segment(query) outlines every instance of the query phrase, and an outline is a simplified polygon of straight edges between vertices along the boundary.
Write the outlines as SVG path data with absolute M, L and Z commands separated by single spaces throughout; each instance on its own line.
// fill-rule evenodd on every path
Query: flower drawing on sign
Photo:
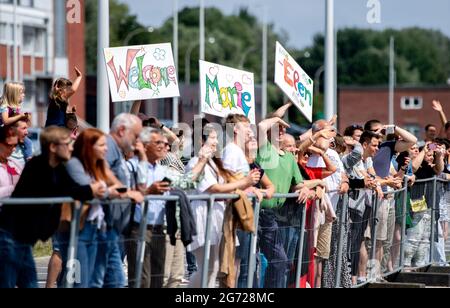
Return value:
M 154 53 L 153 54 L 153 58 L 154 56 L 155 60 L 160 61 L 164 61 L 166 56 L 166 51 L 162 49 L 156 48 Z

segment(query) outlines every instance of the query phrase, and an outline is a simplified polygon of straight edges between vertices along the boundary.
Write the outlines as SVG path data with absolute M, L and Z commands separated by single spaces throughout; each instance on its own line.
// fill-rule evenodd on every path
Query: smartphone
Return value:
M 162 181 L 162 182 L 169 183 L 169 186 L 172 182 L 172 180 L 168 179 L 170 178 L 165 177 Z
M 115 190 L 119 193 L 125 193 L 129 190 L 128 189 L 127 187 L 120 187 L 122 188 L 118 188 Z
M 432 143 L 428 145 L 428 148 L 433 151 L 437 149 L 437 144 L 433 143 Z

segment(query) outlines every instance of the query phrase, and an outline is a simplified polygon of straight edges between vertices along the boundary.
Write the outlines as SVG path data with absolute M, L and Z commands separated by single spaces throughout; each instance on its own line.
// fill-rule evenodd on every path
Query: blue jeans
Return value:
M 300 234 L 300 228 L 291 226 L 283 226 L 282 233 L 281 232 L 282 239 L 288 262 L 288 266 L 286 274 L 286 288 L 290 285 L 295 284 L 295 279 L 298 262 L 298 253 Z M 307 264 L 302 264 L 302 268 L 307 267 Z M 304 239 L 307 240 L 307 238 Z
M 24 140 L 24 145 L 23 149 L 24 159 L 27 161 L 31 158 L 33 157 L 33 144 L 30 138 L 28 137 L 27 136 Z
M 192 252 L 186 251 L 186 256 L 187 268 L 189 275 L 191 275 L 197 271 L 198 269 L 196 260 L 195 256 Z
M 273 210 L 262 209 L 260 215 L 258 235 L 259 233 L 259 243 L 261 251 L 267 259 L 268 263 L 264 286 L 266 288 L 284 288 L 286 285 L 286 272 L 288 268 L 288 261 L 284 247 L 283 242 L 282 229 L 281 231 L 276 220 L 276 216 Z
M 38 287 L 35 263 L 32 254 L 32 245 L 20 243 L 14 239 L 10 233 L 0 230 L 0 288 L 13 288 L 17 287 L 22 288 L 36 288 Z
M 89 284 L 94 271 L 94 267 L 97 253 L 97 226 L 89 222 L 86 222 L 84 228 L 79 234 L 79 239 L 77 249 L 77 254 L 76 259 L 79 263 L 80 268 L 79 277 L 77 277 L 77 273 L 73 273 L 79 280 L 74 282 L 74 288 L 89 288 Z M 60 234 L 60 239 L 59 246 L 62 259 L 63 262 L 62 271 L 58 285 L 61 287 L 65 286 L 66 281 L 68 254 L 68 246 L 70 238 L 70 234 Z M 67 277 L 68 279 L 73 277 Z
M 94 270 L 91 280 L 90 287 L 93 288 L 123 288 L 125 285 L 125 277 L 121 255 L 120 247 L 119 243 L 120 235 L 116 230 L 112 229 L 105 232 L 99 232 L 98 237 L 98 247 Z
M 251 248 L 250 246 L 251 244 L 251 233 L 245 232 L 241 230 L 237 230 L 237 234 L 239 241 L 240 246 L 237 247 L 236 256 L 237 259 L 240 259 L 240 268 L 237 286 L 240 289 L 248 287 L 248 273 L 249 267 L 248 269 L 250 258 L 249 260 Z M 253 281 L 253 286 L 254 288 L 258 287 L 258 283 L 257 279 L 256 270 Z M 256 258 L 256 262 L 259 259 L 255 256 L 251 256 Z

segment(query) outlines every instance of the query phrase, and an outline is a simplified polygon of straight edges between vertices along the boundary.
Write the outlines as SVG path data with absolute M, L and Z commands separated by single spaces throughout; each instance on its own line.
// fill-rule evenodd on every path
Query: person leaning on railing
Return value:
M 43 205 L 4 205 L 0 214 L 0 268 L 0 288 L 12 288 L 16 287 L 31 288 L 37 287 L 37 275 L 32 253 L 32 246 L 39 240 L 45 241 L 54 234 L 59 224 L 61 212 L 61 204 Z M 28 162 L 12 195 L 13 198 L 36 198 L 71 197 L 77 200 L 89 200 L 95 197 L 103 197 L 106 191 L 102 183 L 96 182 L 89 185 L 81 186 L 73 181 L 62 164 L 70 159 L 72 150 L 72 141 L 70 137 L 70 131 L 64 128 L 54 127 L 49 127 L 41 133 L 41 142 L 42 154 Z
M 260 173 L 256 170 L 250 171 L 248 175 L 241 179 L 233 181 L 233 174 L 223 167 L 223 162 L 217 155 L 212 158 L 207 160 L 207 163 L 200 177 L 200 181 L 195 192 L 197 194 L 218 194 L 231 193 L 237 190 L 244 190 L 259 182 L 260 178 Z M 215 287 L 216 279 L 219 269 L 219 247 L 222 235 L 222 229 L 224 220 L 225 204 L 223 201 L 215 201 L 212 207 L 212 231 L 210 235 L 211 253 L 208 271 L 208 278 L 207 285 L 210 289 Z M 196 221 L 197 229 L 197 235 L 188 248 L 195 256 L 199 265 L 203 264 L 205 256 L 204 251 L 206 230 L 207 212 L 208 207 L 206 201 L 192 201 L 191 208 Z M 201 132 L 202 140 L 202 145 L 211 148 L 212 152 L 217 154 L 218 138 L 218 134 L 214 127 L 205 122 Z M 196 272 L 191 279 L 190 287 L 201 287 L 201 272 Z M 186 169 L 188 172 L 197 166 L 202 157 L 195 156 L 189 163 Z
M 412 187 L 411 192 L 412 227 L 407 229 L 406 235 L 405 254 L 405 266 L 424 266 L 427 262 L 427 257 L 430 252 L 429 242 L 431 230 L 430 222 L 432 213 L 429 209 L 434 208 L 435 205 L 432 204 L 433 184 L 431 180 L 424 183 L 417 183 Z M 424 180 L 431 179 L 441 173 L 444 169 L 444 163 L 445 147 L 439 146 L 434 147 L 429 141 L 421 150 L 413 164 L 419 167 L 415 173 L 417 180 Z M 419 206 L 414 206 L 414 204 L 423 204 L 424 210 Z M 439 195 L 437 191 L 437 200 L 439 200 Z M 439 219 L 439 214 L 436 218 Z

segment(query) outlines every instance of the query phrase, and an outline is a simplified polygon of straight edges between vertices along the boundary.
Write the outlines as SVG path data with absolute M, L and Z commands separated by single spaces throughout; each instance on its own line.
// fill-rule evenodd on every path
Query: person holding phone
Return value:
M 232 182 L 230 180 L 233 176 L 232 172 L 224 168 L 223 161 L 216 155 L 208 159 L 200 177 L 200 181 L 194 193 L 199 194 L 208 193 L 208 194 L 231 193 L 237 189 L 244 190 L 254 185 L 260 181 L 261 174 L 256 170 L 251 170 L 247 175 L 240 179 Z M 222 236 L 223 223 L 224 219 L 225 205 L 224 201 L 216 201 L 212 208 L 213 214 L 211 238 L 211 252 L 208 273 L 208 288 L 215 288 L 216 280 L 219 269 L 219 249 Z M 205 257 L 204 253 L 207 213 L 208 206 L 206 201 L 192 201 L 191 208 L 195 218 L 197 229 L 197 236 L 194 237 L 194 241 L 188 246 L 188 250 L 192 252 L 195 256 L 198 264 L 202 264 Z M 202 159 L 202 152 L 204 148 L 212 150 L 212 153 L 216 154 L 219 141 L 217 131 L 205 121 L 200 132 L 202 137 L 202 150 L 188 163 L 187 170 L 192 171 Z M 199 270 L 192 277 L 189 287 L 194 288 L 200 288 L 202 274 Z
M 107 146 L 106 135 L 98 129 L 88 129 L 83 131 L 75 142 L 72 158 L 66 165 L 67 171 L 74 181 L 81 185 L 88 185 L 95 182 L 101 182 L 103 186 L 108 192 L 104 196 L 110 199 L 120 198 L 120 188 L 122 184 L 114 175 L 106 162 L 106 156 Z M 104 223 L 104 218 L 105 214 L 101 205 L 97 204 L 86 207 L 82 214 L 80 227 L 79 240 L 77 248 L 77 259 L 80 263 L 81 267 L 81 278 L 80 282 L 73 285 L 78 288 L 88 288 L 92 275 L 97 254 L 97 235 Z M 60 240 L 59 251 L 62 257 L 63 264 L 62 268 L 63 274 L 59 283 L 61 286 L 65 282 L 67 255 L 69 239 L 70 234 L 67 229 L 60 228 L 61 231 L 57 238 Z M 70 218 L 66 217 L 69 223 Z

